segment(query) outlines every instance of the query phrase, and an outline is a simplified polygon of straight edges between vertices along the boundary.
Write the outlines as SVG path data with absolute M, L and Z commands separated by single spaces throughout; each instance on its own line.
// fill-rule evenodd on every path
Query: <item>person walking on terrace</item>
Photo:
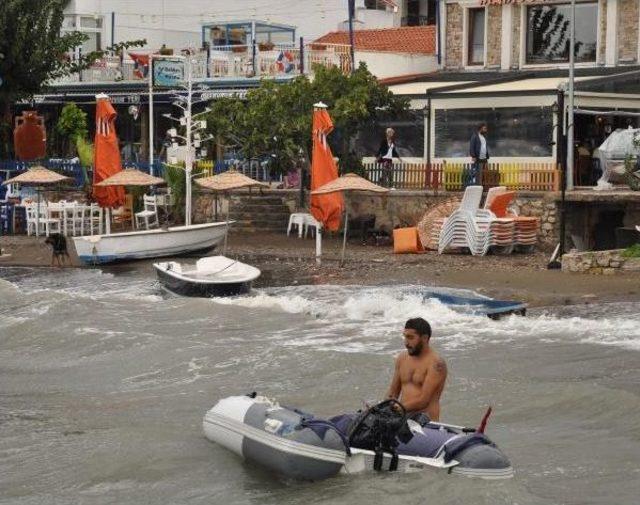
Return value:
M 470 184 L 482 184 L 482 171 L 486 168 L 490 155 L 486 136 L 488 132 L 488 128 L 486 123 L 481 123 L 470 139 L 470 146 L 469 150 L 472 163 L 472 170 Z

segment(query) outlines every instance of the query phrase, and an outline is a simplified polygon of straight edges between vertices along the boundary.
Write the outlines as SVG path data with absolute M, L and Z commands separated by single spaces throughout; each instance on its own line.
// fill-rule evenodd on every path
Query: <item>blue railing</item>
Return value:
M 19 174 L 36 165 L 40 165 L 72 178 L 76 188 L 82 188 L 86 181 L 91 183 L 93 171 L 92 167 L 83 167 L 77 160 L 51 159 L 32 161 L 0 160 L 0 179 L 5 179 Z M 282 175 L 272 175 L 270 166 L 261 159 L 244 160 L 234 159 L 217 162 L 204 162 L 210 164 L 210 172 L 217 174 L 233 168 L 250 177 L 263 182 L 282 182 Z M 150 164 L 145 161 L 134 161 L 122 160 L 122 168 L 134 168 L 150 174 Z M 154 161 L 153 166 L 153 175 L 164 178 L 165 170 L 165 164 L 160 161 Z
M 77 160 L 51 159 L 32 161 L 0 160 L 0 178 L 5 179 L 19 174 L 34 166 L 42 166 L 72 178 L 74 181 L 74 186 L 78 188 L 83 187 L 85 183 L 92 181 L 92 167 L 83 167 Z M 123 161 L 123 168 L 134 168 L 149 173 L 149 162 Z M 153 162 L 153 171 L 156 176 L 163 177 L 164 171 L 164 165 L 160 162 Z

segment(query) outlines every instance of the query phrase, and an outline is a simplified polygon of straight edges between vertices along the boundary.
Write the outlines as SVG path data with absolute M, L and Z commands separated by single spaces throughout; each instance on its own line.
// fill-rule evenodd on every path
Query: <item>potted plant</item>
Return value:
M 261 51 L 270 51 L 274 49 L 275 45 L 273 42 L 269 41 L 266 41 L 258 43 L 258 49 Z

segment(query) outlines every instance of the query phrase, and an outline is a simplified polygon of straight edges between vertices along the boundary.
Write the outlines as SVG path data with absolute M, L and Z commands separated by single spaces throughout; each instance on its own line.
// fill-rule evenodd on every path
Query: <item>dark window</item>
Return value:
M 404 26 L 421 26 L 431 24 L 435 24 L 435 0 L 407 0 L 406 7 L 406 15 L 401 20 L 401 24 Z
M 569 62 L 570 31 L 570 12 L 571 8 L 569 4 L 559 4 L 555 5 L 548 5 L 530 6 L 527 10 L 526 55 L 526 63 L 538 64 L 551 63 Z M 597 51 L 597 15 L 598 7 L 597 3 L 577 3 L 576 8 L 576 19 L 575 62 L 595 62 Z
M 437 21 L 437 18 L 436 13 L 438 8 L 437 4 L 437 0 L 427 0 L 427 24 L 430 25 L 435 25 Z
M 485 12 L 484 8 L 468 9 L 468 43 L 467 47 L 468 51 L 467 56 L 467 65 L 482 65 L 484 62 Z
M 384 2 L 380 0 L 365 0 L 365 7 L 366 9 L 377 10 L 386 10 L 388 5 Z
M 550 107 L 511 107 L 507 108 L 483 109 L 435 109 L 435 157 L 469 157 L 469 147 L 470 139 L 480 123 L 487 122 L 489 131 L 487 137 L 491 157 L 527 156 L 532 157 L 546 157 L 552 155 L 552 111 Z

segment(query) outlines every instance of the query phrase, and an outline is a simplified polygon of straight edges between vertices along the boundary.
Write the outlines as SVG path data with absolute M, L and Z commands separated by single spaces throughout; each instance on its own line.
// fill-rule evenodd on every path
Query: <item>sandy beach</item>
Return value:
M 395 255 L 390 246 L 366 246 L 354 241 L 348 242 L 346 261 L 343 267 L 339 267 L 341 237 L 324 237 L 322 262 L 319 266 L 315 260 L 315 242 L 312 238 L 301 239 L 294 235 L 254 233 L 256 234 L 230 234 L 227 255 L 255 265 L 263 271 L 259 286 L 275 286 L 317 284 L 365 285 L 421 284 L 472 289 L 492 297 L 521 300 L 532 306 L 587 304 L 602 301 L 640 301 L 640 274 L 610 275 L 569 274 L 547 269 L 548 253 L 538 251 L 532 254 L 475 257 L 467 254 L 451 254 L 439 255 L 432 251 L 411 255 Z M 0 238 L 0 246 L 5 254 L 0 260 L 0 266 L 26 266 L 49 267 L 51 263 L 51 251 L 42 238 L 15 236 Z M 150 260 L 101 267 L 105 269 L 140 269 L 154 276 Z M 70 243 L 70 267 L 81 267 Z M 185 257 L 186 262 L 195 260 Z

